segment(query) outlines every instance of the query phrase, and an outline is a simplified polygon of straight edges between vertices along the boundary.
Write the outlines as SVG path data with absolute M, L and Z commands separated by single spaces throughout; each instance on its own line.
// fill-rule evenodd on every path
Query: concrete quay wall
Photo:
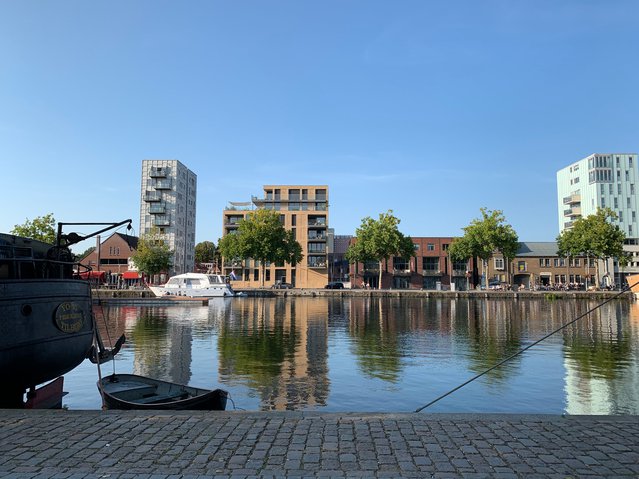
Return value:
M 639 419 L 635 416 L 479 415 L 285 412 L 224 412 L 46 411 L 0 410 L 0 477 L 23 478 L 208 478 L 299 477 L 496 478 L 639 477 Z

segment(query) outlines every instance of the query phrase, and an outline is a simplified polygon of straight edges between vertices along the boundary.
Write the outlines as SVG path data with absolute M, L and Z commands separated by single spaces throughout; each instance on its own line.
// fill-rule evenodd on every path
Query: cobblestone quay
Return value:
M 0 415 L 0 476 L 16 478 L 94 478 L 301 477 L 416 477 L 466 478 L 555 477 L 639 477 L 639 418 L 635 416 L 612 417 L 604 416 L 378 414 L 290 412 L 210 412 L 30 411 L 1 410 Z

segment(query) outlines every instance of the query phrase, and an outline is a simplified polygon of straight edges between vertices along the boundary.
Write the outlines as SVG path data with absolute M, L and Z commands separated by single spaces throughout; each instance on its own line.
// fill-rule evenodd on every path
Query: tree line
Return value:
M 257 262 L 261 271 L 261 285 L 264 286 L 265 268 L 270 263 L 295 265 L 301 262 L 304 256 L 300 243 L 295 239 L 291 230 L 286 230 L 280 220 L 279 214 L 272 210 L 259 209 L 251 212 L 239 222 L 237 230 L 219 239 L 217 247 L 211 240 L 198 243 L 195 248 L 195 262 L 199 264 L 205 263 L 220 262 L 222 257 L 232 263 L 240 263 L 249 258 Z M 601 260 L 616 258 L 622 266 L 627 264 L 628 256 L 623 247 L 626 236 L 619 226 L 613 223 L 618 217 L 610 208 L 599 208 L 595 214 L 575 220 L 572 228 L 564 230 L 557 236 L 558 256 L 569 258 L 580 256 Z M 508 223 L 502 211 L 480 208 L 480 217 L 472 220 L 463 230 L 463 235 L 453 239 L 448 250 L 451 261 L 469 261 L 477 258 L 482 262 L 483 272 L 487 271 L 488 261 L 497 253 L 501 253 L 506 264 L 515 258 L 519 245 L 519 238 L 513 227 Z M 382 264 L 387 258 L 398 257 L 408 260 L 416 255 L 412 239 L 399 230 L 400 220 L 389 210 L 375 219 L 368 217 L 363 218 L 346 253 L 346 259 L 351 263 L 377 262 L 379 266 L 379 284 L 381 288 Z M 139 238 L 137 250 L 130 256 L 140 271 L 151 276 L 170 269 L 173 252 L 169 248 L 158 230 L 154 229 Z M 10 233 L 53 244 L 56 238 L 55 217 L 50 213 L 13 227 Z M 76 257 L 80 260 L 92 251 L 93 247 Z M 598 283 L 600 274 L 597 264 L 596 276 Z

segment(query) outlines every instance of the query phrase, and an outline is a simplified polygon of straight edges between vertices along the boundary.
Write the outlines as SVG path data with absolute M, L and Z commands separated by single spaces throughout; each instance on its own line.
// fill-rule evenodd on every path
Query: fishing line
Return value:
M 553 335 L 562 330 L 605 305 L 630 290 L 639 283 L 639 280 L 637 282 L 624 288 L 618 293 L 605 300 L 601 303 L 572 320 L 525 347 L 486 370 L 480 373 L 421 407 L 415 410 L 414 412 L 418 413 L 446 397 L 479 378 L 496 369 L 504 364 L 514 358 Z

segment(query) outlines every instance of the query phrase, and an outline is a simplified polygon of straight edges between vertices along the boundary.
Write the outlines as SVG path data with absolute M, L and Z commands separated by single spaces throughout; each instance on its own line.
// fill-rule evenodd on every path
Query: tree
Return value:
M 570 257 L 581 255 L 600 260 L 605 260 L 609 258 L 617 258 L 621 264 L 626 264 L 627 256 L 623 249 L 623 245 L 626 237 L 623 231 L 616 225 L 612 225 L 611 220 L 617 219 L 616 213 L 608 208 L 598 208 L 595 214 L 575 220 L 572 228 L 563 230 L 557 238 L 559 256 Z M 595 262 L 597 284 L 599 284 L 600 278 L 598 262 Z
M 489 210 L 485 207 L 480 209 L 483 218 L 473 219 L 469 225 L 463 228 L 464 236 L 454 240 L 450 247 L 452 248 L 451 255 L 454 259 L 461 260 L 476 257 L 481 258 L 483 272 L 486 277 L 486 287 L 488 282 L 487 273 L 488 261 L 496 251 L 500 252 L 504 258 L 505 265 L 509 264 L 516 254 L 518 249 L 518 236 L 510 224 L 505 223 L 505 218 L 501 210 Z
M 247 217 L 239 222 L 237 232 L 224 236 L 219 242 L 219 249 L 223 257 L 233 260 L 250 258 L 259 261 L 261 273 L 261 286 L 264 286 L 266 264 L 272 262 L 287 262 L 294 266 L 303 259 L 302 247 L 295 239 L 292 231 L 287 231 L 281 223 L 277 211 L 260 209 L 250 213 Z
M 138 243 L 136 251 L 131 257 L 137 268 L 148 276 L 152 276 L 168 270 L 172 265 L 172 261 L 173 253 L 163 239 L 161 234 L 155 228 L 147 234 L 140 237 Z
M 56 222 L 52 212 L 46 215 L 34 218 L 32 222 L 28 219 L 21 225 L 15 225 L 10 233 L 15 235 L 33 239 L 50 244 L 55 244 L 56 240 Z
M 398 229 L 400 220 L 394 216 L 391 209 L 386 212 L 379 214 L 379 219 L 375 220 L 369 217 L 365 217 L 356 232 L 356 240 L 347 250 L 346 257 L 349 262 L 377 261 L 379 265 L 379 287 L 381 290 L 382 278 L 382 261 L 393 256 L 399 256 L 405 259 L 409 259 L 415 255 L 414 245 L 410 237 L 402 234 Z
M 210 241 L 203 241 L 205 242 L 198 243 L 195 247 L 195 262 L 199 264 L 200 263 L 211 263 L 214 261 L 216 253 L 216 248 L 214 243 Z

